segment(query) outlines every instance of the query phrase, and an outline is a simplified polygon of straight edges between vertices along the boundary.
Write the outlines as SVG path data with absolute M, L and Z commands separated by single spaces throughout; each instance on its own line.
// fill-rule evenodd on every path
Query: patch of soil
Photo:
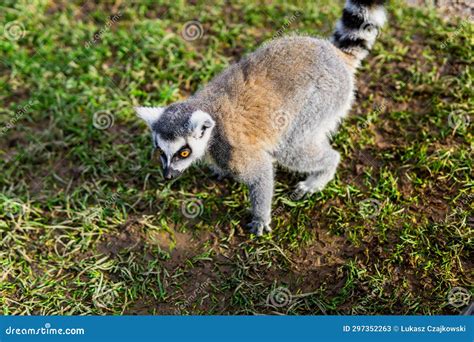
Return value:
M 140 250 L 144 245 L 145 241 L 143 232 L 138 224 L 137 225 L 135 220 L 130 220 L 122 227 L 124 228 L 119 231 L 109 235 L 105 235 L 103 242 L 99 244 L 97 250 L 101 253 L 114 256 L 118 254 L 125 249 L 132 250 Z
M 315 228 L 316 239 L 311 245 L 299 250 L 291 255 L 292 264 L 289 271 L 278 271 L 274 273 L 270 272 L 265 276 L 270 283 L 274 281 L 288 285 L 289 289 L 297 290 L 303 293 L 311 293 L 323 286 L 326 290 L 328 295 L 336 295 L 344 285 L 346 281 L 346 276 L 341 267 L 345 265 L 354 255 L 363 253 L 366 247 L 355 247 L 349 243 L 346 237 L 334 235 L 322 227 Z
M 201 232 L 199 235 L 188 232 L 185 233 L 173 230 L 173 232 L 163 231 L 158 232 L 154 231 L 148 234 L 147 241 L 150 244 L 155 244 L 164 250 L 169 251 L 171 258 L 163 262 L 163 264 L 169 272 L 174 272 L 176 269 L 185 265 L 186 261 L 199 253 L 203 243 L 209 240 L 209 234 L 205 232 Z
M 116 255 L 125 250 L 138 250 L 142 251 L 144 246 L 159 246 L 160 249 L 170 254 L 170 258 L 162 262 L 169 272 L 173 272 L 178 267 L 183 266 L 186 260 L 199 253 L 203 242 L 208 240 L 207 234 L 203 233 L 196 237 L 190 232 L 185 233 L 174 230 L 170 232 L 163 230 L 158 231 L 154 230 L 149 230 L 140 222 L 138 218 L 131 218 L 117 231 L 109 234 L 105 234 L 103 242 L 98 247 L 99 252 L 110 255 Z

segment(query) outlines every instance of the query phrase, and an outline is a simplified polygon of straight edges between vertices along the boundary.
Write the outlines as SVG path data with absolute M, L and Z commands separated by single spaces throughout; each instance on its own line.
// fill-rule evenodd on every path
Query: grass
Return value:
M 144 1 L 128 5 L 117 2 L 21 1 L 5 0 L 0 7 L 0 22 L 5 29 L 0 44 L 0 130 L 0 265 L 0 302 L 3 314 L 458 314 L 462 308 L 448 304 L 449 291 L 458 286 L 473 292 L 473 220 L 472 119 L 474 96 L 472 60 L 473 25 L 459 18 L 444 19 L 431 8 L 415 9 L 395 0 L 390 7 L 390 21 L 359 73 L 357 101 L 333 143 L 343 156 L 336 178 L 324 191 L 301 201 L 292 201 L 290 194 L 299 177 L 279 171 L 277 177 L 272 234 L 258 240 L 242 229 L 247 220 L 248 191 L 231 180 L 215 181 L 207 168 L 196 167 L 175 181 L 163 182 L 158 164 L 150 158 L 151 146 L 146 126 L 133 115 L 133 105 L 164 105 L 186 97 L 228 65 L 278 32 L 328 36 L 341 11 L 341 1 L 255 3 L 251 1 L 182 2 Z M 186 42 L 181 34 L 184 23 L 199 19 L 204 31 L 201 38 Z

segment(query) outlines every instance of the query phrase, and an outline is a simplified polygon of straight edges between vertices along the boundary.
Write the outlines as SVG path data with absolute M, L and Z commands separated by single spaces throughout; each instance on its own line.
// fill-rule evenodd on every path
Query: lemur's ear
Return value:
M 193 112 L 190 119 L 190 125 L 193 132 L 193 136 L 197 138 L 201 138 L 207 130 L 211 130 L 215 126 L 215 122 L 209 114 L 200 110 L 196 110 L 198 111 Z
M 146 122 L 150 128 L 151 128 L 154 123 L 158 120 L 162 113 L 163 113 L 164 109 L 163 107 L 136 107 L 134 108 L 138 116 Z

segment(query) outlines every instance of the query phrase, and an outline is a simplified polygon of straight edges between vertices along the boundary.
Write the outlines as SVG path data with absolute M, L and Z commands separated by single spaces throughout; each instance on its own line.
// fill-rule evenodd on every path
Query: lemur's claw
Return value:
M 291 196 L 292 200 L 298 201 L 303 199 L 308 196 L 315 192 L 314 191 L 314 190 L 308 187 L 304 181 L 298 183 Z
M 269 233 L 272 231 L 270 225 L 263 222 L 263 221 L 258 220 L 254 220 L 246 226 L 250 229 L 250 233 L 254 234 L 257 236 L 261 236 L 265 233 Z

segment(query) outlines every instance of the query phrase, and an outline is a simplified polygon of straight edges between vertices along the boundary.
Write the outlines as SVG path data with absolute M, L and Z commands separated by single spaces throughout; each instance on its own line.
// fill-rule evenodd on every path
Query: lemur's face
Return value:
M 170 179 L 179 175 L 193 163 L 203 157 L 207 149 L 215 123 L 211 116 L 207 113 L 183 104 L 175 104 L 165 108 L 153 107 L 139 107 L 135 108 L 138 116 L 145 120 L 151 129 L 153 145 L 159 155 L 163 169 L 163 174 L 166 179 Z

